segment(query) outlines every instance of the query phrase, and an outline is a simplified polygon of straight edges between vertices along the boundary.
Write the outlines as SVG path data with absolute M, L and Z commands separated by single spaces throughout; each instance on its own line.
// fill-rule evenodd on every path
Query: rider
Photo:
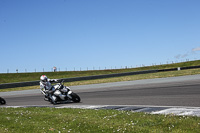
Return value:
M 46 93 L 46 97 L 48 97 L 49 96 L 54 104 L 56 103 L 56 98 L 54 98 L 52 97 L 55 90 L 55 88 L 50 84 L 54 82 L 58 82 L 58 80 L 56 79 L 48 79 L 46 75 L 42 75 L 40 78 L 40 89 L 42 90 L 44 88 Z

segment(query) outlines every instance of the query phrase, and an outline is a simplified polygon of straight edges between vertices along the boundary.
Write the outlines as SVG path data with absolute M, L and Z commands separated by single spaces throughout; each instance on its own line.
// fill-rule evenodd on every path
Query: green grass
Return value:
M 109 133 L 118 132 L 122 133 L 125 132 L 129 133 L 130 132 L 142 133 L 157 132 L 161 133 L 170 132 L 180 132 L 182 133 L 195 132 L 195 133 L 200 131 L 200 118 L 198 117 L 185 116 L 163 115 L 152 115 L 145 113 L 135 113 L 128 111 L 106 110 L 97 110 L 75 109 L 66 109 L 44 108 L 0 108 L 0 132 L 3 133 L 40 132 L 55 132 L 59 133 L 68 132 L 76 133 L 81 132 L 93 133 L 104 132 Z M 7 74 L 0 74 L 0 82 L 3 83 L 13 82 L 32 81 L 39 80 L 39 78 L 42 74 L 46 74 L 49 78 L 58 78 L 79 77 L 84 76 L 106 74 L 136 71 L 158 69 L 165 69 L 169 68 L 191 66 L 200 65 L 200 61 L 192 61 L 194 62 L 177 63 L 179 64 L 162 65 L 150 67 L 146 67 L 131 69 L 106 70 L 104 71 L 81 71 L 67 72 L 45 73 L 29 73 Z M 134 80 L 155 78 L 170 77 L 188 75 L 200 74 L 200 69 L 192 69 L 190 70 L 185 70 L 169 72 L 163 72 L 157 73 L 136 75 L 101 79 L 91 80 L 72 82 L 64 83 L 68 86 L 80 85 L 87 84 L 102 83 L 124 81 Z M 0 91 L 8 91 L 30 89 L 36 89 L 40 86 L 33 86 L 31 87 L 24 87 L 5 89 L 0 89 Z
M 184 70 L 179 71 L 163 72 L 147 74 L 143 74 L 137 75 L 127 76 L 117 77 L 101 79 L 89 80 L 80 81 L 70 82 L 65 83 L 66 86 L 74 86 L 79 85 L 94 84 L 105 83 L 112 82 L 129 81 L 145 79 L 160 78 L 168 77 L 172 77 L 188 75 L 193 75 L 200 74 L 200 68 L 196 69 Z M 5 89 L 0 89 L 0 92 L 15 91 L 22 90 L 39 89 L 39 85 L 36 86 L 24 87 L 11 88 Z
M 88 76 L 96 75 L 109 74 L 118 73 L 129 72 L 146 70 L 163 69 L 171 68 L 182 67 L 193 66 L 200 65 L 200 60 L 196 60 L 198 61 L 193 61 L 187 62 L 170 64 L 166 65 L 160 65 L 145 67 L 136 68 L 124 69 L 103 70 L 83 71 L 73 71 L 55 72 L 50 72 L 32 73 L 14 73 L 4 74 L 0 74 L 0 84 L 7 83 L 21 82 L 30 81 L 34 81 L 39 80 L 40 76 L 42 75 L 46 75 L 50 78 L 58 78 L 56 79 L 65 78 L 77 77 Z
M 67 109 L 45 108 L 0 108 L 0 133 L 9 133 L 36 132 L 40 133 L 41 132 L 53 132 L 60 133 L 58 132 L 86 133 L 84 132 L 90 133 L 107 132 L 105 133 L 121 132 L 119 133 L 128 132 L 142 133 L 153 132 L 175 132 L 184 132 L 195 132 L 195 133 L 200 131 L 200 118 L 198 117 L 185 116 L 163 115 L 152 115 L 145 113 L 136 113 L 128 111 L 106 110 L 98 110 L 76 109 Z

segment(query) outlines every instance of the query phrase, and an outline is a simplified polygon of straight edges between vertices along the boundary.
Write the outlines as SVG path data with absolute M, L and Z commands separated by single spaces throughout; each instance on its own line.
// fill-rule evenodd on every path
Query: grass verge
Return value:
M 164 69 L 182 67 L 195 66 L 200 65 L 200 60 L 196 60 L 198 61 L 193 61 L 178 63 L 164 65 L 160 65 L 144 67 L 136 68 L 122 69 L 104 70 L 83 71 L 73 71 L 55 72 L 50 72 L 32 73 L 14 73 L 4 74 L 0 74 L 0 84 L 7 83 L 21 82 L 32 81 L 38 81 L 41 75 L 46 75 L 50 78 L 55 78 L 59 79 L 64 78 L 78 77 L 89 76 L 97 75 L 110 74 L 117 73 L 130 72 L 147 70 Z
M 158 78 L 171 77 L 181 76 L 188 75 L 193 75 L 200 74 L 200 69 L 191 69 L 187 70 L 175 71 L 167 72 L 163 72 L 147 74 L 134 75 L 130 76 L 126 76 L 110 78 L 101 79 L 89 80 L 81 81 L 69 82 L 65 83 L 65 85 L 70 86 L 82 85 L 91 84 L 105 83 L 112 82 L 129 81 L 135 80 L 148 79 Z M 0 89 L 0 92 L 15 91 L 22 90 L 39 89 L 39 84 L 38 86 L 22 87 L 12 88 L 4 89 Z
M 104 110 L 98 110 L 76 109 L 67 109 L 45 108 L 0 108 L 0 132 L 3 133 L 34 132 L 56 132 L 60 133 L 65 132 L 70 132 L 74 133 L 83 132 L 91 133 L 102 132 L 110 133 L 117 132 L 142 132 L 140 133 L 147 132 L 200 132 L 200 118 L 198 117 L 185 116 L 163 115 L 152 115 L 145 113 L 136 113 L 128 111 Z

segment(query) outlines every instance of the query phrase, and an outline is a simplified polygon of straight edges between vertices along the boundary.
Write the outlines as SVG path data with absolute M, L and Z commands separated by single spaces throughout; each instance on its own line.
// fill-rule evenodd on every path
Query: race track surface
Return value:
M 96 84 L 90 85 L 74 86 L 70 88 L 81 97 L 81 103 L 74 103 L 70 102 L 63 104 L 52 105 L 52 104 L 48 102 L 43 100 L 44 96 L 40 93 L 39 89 L 22 91 L 6 92 L 1 92 L 0 97 L 2 97 L 6 100 L 7 104 L 5 105 L 1 105 L 0 107 L 43 107 L 66 108 L 75 108 L 98 109 L 108 109 L 127 110 L 137 112 L 147 112 L 153 114 L 163 114 L 186 115 L 196 116 L 200 117 L 200 75 L 195 75 L 191 76 L 186 76 L 166 78 L 151 79 L 132 81 L 118 82 L 112 83 Z
M 55 106 L 80 105 L 137 105 L 160 106 L 179 106 L 196 107 L 200 107 L 200 75 L 195 75 L 193 76 L 185 76 L 169 78 L 149 79 L 145 80 L 129 81 L 112 83 L 98 84 L 92 85 L 74 86 L 70 88 L 81 97 L 81 103 L 73 103 L 59 104 Z M 0 96 L 6 100 L 7 104 L 6 106 L 24 106 L 37 105 L 52 106 L 49 102 L 43 100 L 43 96 L 39 90 L 29 90 L 31 91 L 8 92 L 0 93 Z

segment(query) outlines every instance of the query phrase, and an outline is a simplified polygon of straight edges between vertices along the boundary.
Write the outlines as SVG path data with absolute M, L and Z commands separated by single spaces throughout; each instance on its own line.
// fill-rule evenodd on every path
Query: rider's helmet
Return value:
M 46 83 L 48 79 L 46 75 L 42 75 L 40 78 L 40 80 L 42 83 Z

